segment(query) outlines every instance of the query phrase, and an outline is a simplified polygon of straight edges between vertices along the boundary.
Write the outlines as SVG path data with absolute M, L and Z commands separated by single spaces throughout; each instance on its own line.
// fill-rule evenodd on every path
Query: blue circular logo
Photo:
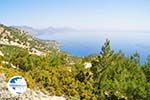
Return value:
M 8 82 L 8 90 L 15 95 L 19 95 L 23 93 L 27 90 L 27 86 L 26 82 L 24 78 L 20 76 L 15 76 L 11 78 Z

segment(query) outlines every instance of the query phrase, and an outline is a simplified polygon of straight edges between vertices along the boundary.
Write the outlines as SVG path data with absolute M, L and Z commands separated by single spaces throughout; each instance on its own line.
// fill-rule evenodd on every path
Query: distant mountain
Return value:
M 27 26 L 12 26 L 12 27 L 22 30 L 26 31 L 30 34 L 34 35 L 38 35 L 38 31 L 35 29 L 31 27 Z
M 30 33 L 35 36 L 37 36 L 47 34 L 61 33 L 72 31 L 77 31 L 79 30 L 67 27 L 57 28 L 50 27 L 41 29 L 37 29 L 32 27 L 26 26 L 11 26 L 25 31 L 26 31 Z

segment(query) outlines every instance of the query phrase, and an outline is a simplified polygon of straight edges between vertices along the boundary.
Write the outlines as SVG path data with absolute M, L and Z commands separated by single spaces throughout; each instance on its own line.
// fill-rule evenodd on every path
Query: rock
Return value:
M 4 32 L 4 28 L 0 27 L 0 34 Z
M 51 100 L 66 100 L 64 97 L 53 96 L 52 95 Z
M 34 48 L 33 49 L 32 47 L 31 52 L 30 54 L 34 54 L 38 56 L 43 56 L 47 54 Z
M 91 68 L 92 66 L 92 64 L 87 62 L 85 64 L 84 62 L 84 66 L 87 70 L 87 68 Z
M 4 56 L 4 55 L 0 50 L 0 56 Z

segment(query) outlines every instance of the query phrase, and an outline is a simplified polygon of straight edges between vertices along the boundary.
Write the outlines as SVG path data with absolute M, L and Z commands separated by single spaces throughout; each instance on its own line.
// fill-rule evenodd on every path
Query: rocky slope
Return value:
M 43 40 L 38 39 L 29 34 L 23 30 L 20 30 L 16 28 L 11 27 L 7 27 L 7 26 L 1 24 L 0 27 L 0 45 L 14 46 L 22 48 L 28 49 L 29 52 L 32 53 L 36 54 L 40 56 L 46 54 L 44 53 L 52 49 L 59 50 L 59 43 L 53 40 L 54 41 L 49 40 L 48 42 Z
M 6 59 L 11 57 L 9 56 L 13 56 L 14 53 L 19 51 L 20 50 L 26 50 L 29 54 L 38 56 L 40 57 L 45 55 L 50 52 L 53 53 L 53 51 L 58 52 L 59 52 L 59 44 L 57 41 L 51 40 L 46 40 L 48 41 L 38 39 L 34 37 L 30 34 L 22 30 L 16 28 L 10 27 L 8 27 L 4 25 L 0 24 L 0 67 L 3 68 L 5 67 L 2 65 L 11 65 L 11 67 L 17 70 L 15 66 L 11 63 L 10 64 L 10 60 Z M 23 94 L 19 96 L 15 96 L 9 92 L 7 85 L 7 82 L 4 74 L 8 73 L 4 71 L 4 73 L 1 73 L 0 71 L 0 100 L 65 100 L 65 98 L 64 97 L 52 96 L 47 95 L 41 92 L 36 90 L 32 90 L 28 88 L 26 92 Z
M 5 75 L 4 74 L 0 74 L 0 100 L 67 100 L 63 97 L 53 96 L 49 96 L 39 91 L 35 91 L 28 89 L 27 90 L 25 93 L 18 96 L 13 96 L 15 95 L 11 94 L 7 87 L 7 82 L 5 80 Z

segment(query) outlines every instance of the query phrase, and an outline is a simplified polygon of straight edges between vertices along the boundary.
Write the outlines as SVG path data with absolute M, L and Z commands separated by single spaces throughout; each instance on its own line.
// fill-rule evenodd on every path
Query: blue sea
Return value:
M 61 47 L 62 51 L 68 52 L 73 55 L 78 56 L 85 56 L 93 54 L 96 54 L 100 52 L 101 48 L 104 43 L 106 39 L 109 39 L 111 44 L 111 48 L 116 51 L 116 52 L 120 50 L 125 53 L 126 56 L 128 56 L 136 52 L 138 52 L 140 55 L 141 62 L 142 64 L 146 62 L 146 59 L 149 54 L 150 56 L 150 32 L 132 32 L 112 31 L 114 32 L 104 31 L 68 31 L 66 32 L 58 33 L 39 35 L 38 38 L 43 39 L 56 40 L 61 43 Z

